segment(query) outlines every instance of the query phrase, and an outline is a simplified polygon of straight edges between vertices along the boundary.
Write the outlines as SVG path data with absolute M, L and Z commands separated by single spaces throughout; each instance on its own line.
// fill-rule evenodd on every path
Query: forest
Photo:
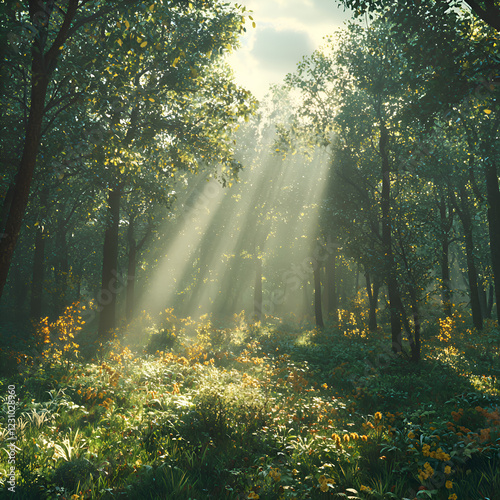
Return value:
M 500 8 L 495 0 L 339 0 L 353 18 L 324 38 L 322 46 L 298 60 L 294 70 L 260 100 L 237 81 L 227 58 L 241 47 L 241 36 L 258 25 L 259 18 L 243 4 L 218 0 L 24 0 L 0 1 L 1 78 L 0 217 L 0 498 L 84 500 L 135 499 L 201 500 L 292 499 L 500 500 L 500 199 L 498 163 L 500 159 Z

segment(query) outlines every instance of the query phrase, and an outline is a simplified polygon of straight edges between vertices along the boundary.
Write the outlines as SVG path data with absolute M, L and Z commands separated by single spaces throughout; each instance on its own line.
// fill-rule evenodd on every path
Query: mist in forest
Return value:
M 167 237 L 160 257 L 148 281 L 143 284 L 143 290 L 138 309 L 146 311 L 154 316 L 168 307 L 173 307 L 178 315 L 195 317 L 209 313 L 222 317 L 245 311 L 247 317 L 259 319 L 264 315 L 268 316 L 293 314 L 299 316 L 313 313 L 313 275 L 312 260 L 322 262 L 335 251 L 335 243 L 320 236 L 318 218 L 321 210 L 331 158 L 327 150 L 319 150 L 308 158 L 302 154 L 286 155 L 272 147 L 276 137 L 271 130 L 255 130 L 248 126 L 246 134 L 243 130 L 238 141 L 239 150 L 237 157 L 243 167 L 236 179 L 223 185 L 222 181 L 206 176 L 192 177 L 180 189 L 175 206 L 175 216 L 168 220 L 161 232 Z

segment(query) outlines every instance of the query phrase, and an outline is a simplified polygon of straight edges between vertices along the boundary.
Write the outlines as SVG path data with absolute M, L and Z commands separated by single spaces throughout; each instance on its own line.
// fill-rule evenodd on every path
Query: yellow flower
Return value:
M 371 490 L 371 488 L 367 486 L 361 485 L 360 490 L 361 491 L 365 491 L 370 492 Z
M 375 421 L 376 420 L 381 420 L 382 418 L 382 416 L 381 412 L 376 412 L 374 416 Z
M 328 484 L 325 480 L 325 482 L 321 483 L 320 490 L 323 492 L 327 492 L 329 488 Z
M 259 495 L 252 491 L 249 494 L 248 499 L 257 500 L 260 498 Z
M 452 494 L 448 497 L 448 500 L 457 500 L 457 495 L 454 493 Z
M 414 439 L 415 438 L 415 434 L 414 433 L 410 431 L 408 434 L 408 438 L 410 439 Z
M 447 476 L 448 475 L 451 473 L 451 467 L 449 466 L 445 466 L 444 472 Z
M 447 489 L 451 489 L 453 488 L 453 484 L 452 481 L 448 480 L 447 480 L 445 484 L 445 486 Z

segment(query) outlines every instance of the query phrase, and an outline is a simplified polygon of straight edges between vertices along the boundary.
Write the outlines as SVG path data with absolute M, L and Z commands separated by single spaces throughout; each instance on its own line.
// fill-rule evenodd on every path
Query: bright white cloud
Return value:
M 292 72 L 303 56 L 311 53 L 321 45 L 324 36 L 331 34 L 342 25 L 344 21 L 350 17 L 350 13 L 346 12 L 333 0 L 247 0 L 244 4 L 248 9 L 253 11 L 252 16 L 257 25 L 255 29 L 249 25 L 241 41 L 243 46 L 229 57 L 229 62 L 233 68 L 238 84 L 250 90 L 259 98 L 263 97 L 271 84 L 280 84 L 288 72 Z

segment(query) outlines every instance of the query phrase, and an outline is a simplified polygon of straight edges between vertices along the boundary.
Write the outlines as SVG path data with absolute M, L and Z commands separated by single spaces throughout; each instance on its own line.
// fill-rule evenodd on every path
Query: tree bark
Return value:
M 101 290 L 98 299 L 98 309 L 100 312 L 98 330 L 98 337 L 101 339 L 107 339 L 116 325 L 116 301 L 119 288 L 117 285 L 118 243 L 119 219 L 121 192 L 121 186 L 115 186 L 109 191 L 108 200 L 108 220 L 104 238 Z
M 312 261 L 313 272 L 314 282 L 314 302 L 315 316 L 316 326 L 319 328 L 324 328 L 324 325 L 322 311 L 321 286 L 321 267 L 317 261 Z
M 126 301 L 126 318 L 127 322 L 131 321 L 133 315 L 134 303 L 135 275 L 137 246 L 134 235 L 134 217 L 132 216 L 129 220 L 129 225 L 127 233 L 128 247 L 129 251 L 128 256 L 128 273 L 127 278 Z
M 262 321 L 262 310 L 263 304 L 262 297 L 263 299 L 262 280 L 262 262 L 261 257 L 255 256 L 255 273 L 254 296 L 254 317 L 255 321 Z
M 54 304 L 56 313 L 59 314 L 63 311 L 66 304 L 66 297 L 68 285 L 69 264 L 68 253 L 68 249 L 66 237 L 67 228 L 64 220 L 60 220 L 58 225 L 56 237 L 56 261 L 54 266 L 54 270 L 57 293 Z
M 327 313 L 329 317 L 333 319 L 334 321 L 338 321 L 338 302 L 336 286 L 336 261 L 335 254 L 331 252 L 328 256 L 325 267 L 326 282 L 325 291 L 325 301 L 327 309 Z
M 0 241 L 0 299 L 1 299 L 26 210 L 37 156 L 40 147 L 42 124 L 45 111 L 45 103 L 49 82 L 55 68 L 60 52 L 60 47 L 65 43 L 79 4 L 79 0 L 68 0 L 63 22 L 49 50 L 45 53 L 45 45 L 47 41 L 49 21 L 42 25 L 39 18 L 42 9 L 46 18 L 50 18 L 54 6 L 53 2 L 38 2 L 34 0 L 29 1 L 29 11 L 30 19 L 37 30 L 31 49 L 31 71 L 32 75 L 30 99 L 30 110 L 26 130 L 23 151 L 14 187 L 12 200 L 5 225 L 3 237 Z
M 369 273 L 365 273 L 366 286 L 368 295 L 369 303 L 369 318 L 368 325 L 369 331 L 373 332 L 377 331 L 378 326 L 377 321 L 377 317 L 376 313 L 378 305 L 378 295 L 380 287 L 379 283 L 377 281 L 372 284 L 370 278 Z
M 446 201 L 444 196 L 439 199 L 439 207 L 441 231 L 441 254 L 440 258 L 441 276 L 442 305 L 445 316 L 450 317 L 452 314 L 452 299 L 451 284 L 449 260 L 449 231 L 451 230 L 453 219 L 453 213 L 450 209 L 447 215 Z
M 12 180 L 10 183 L 6 193 L 3 200 L 2 208 L 0 214 L 0 238 L 3 238 L 4 234 L 4 231 L 12 202 L 14 195 L 15 180 Z
M 492 266 L 494 281 L 494 290 L 497 309 L 497 319 L 500 324 L 500 194 L 496 164 L 490 158 L 486 163 L 486 181 L 488 208 L 487 213 L 489 230 L 490 248 Z
M 45 230 L 42 220 L 45 218 L 48 195 L 48 188 L 43 188 L 40 194 L 39 204 L 40 202 L 38 226 L 36 226 L 35 247 L 31 288 L 30 307 L 30 319 L 36 321 L 42 316 L 42 303 L 43 285 L 45 262 L 45 249 L 46 245 Z
M 467 274 L 469 285 L 469 291 L 471 306 L 473 325 L 478 330 L 482 330 L 483 326 L 483 320 L 481 312 L 478 285 L 478 274 L 475 262 L 474 255 L 473 227 L 472 220 L 467 204 L 467 194 L 463 185 L 459 187 L 460 203 L 460 207 L 456 202 L 455 206 L 463 227 L 465 242 L 467 269 Z
M 36 230 L 35 245 L 35 249 L 33 263 L 33 270 L 31 287 L 30 310 L 30 319 L 34 321 L 39 320 L 42 315 L 42 301 L 43 285 L 45 256 L 45 243 L 46 243 L 43 226 L 39 225 Z
M 382 229 L 381 233 L 383 257 L 385 261 L 385 270 L 387 278 L 388 295 L 390 312 L 392 350 L 396 353 L 401 352 L 402 348 L 402 337 L 400 313 L 397 306 L 399 297 L 397 279 L 395 273 L 395 268 L 392 244 L 392 233 L 390 207 L 390 167 L 388 149 L 388 143 L 389 137 L 385 125 L 381 122 L 380 129 L 379 149 L 382 161 L 382 186 L 381 199 L 382 221 Z

